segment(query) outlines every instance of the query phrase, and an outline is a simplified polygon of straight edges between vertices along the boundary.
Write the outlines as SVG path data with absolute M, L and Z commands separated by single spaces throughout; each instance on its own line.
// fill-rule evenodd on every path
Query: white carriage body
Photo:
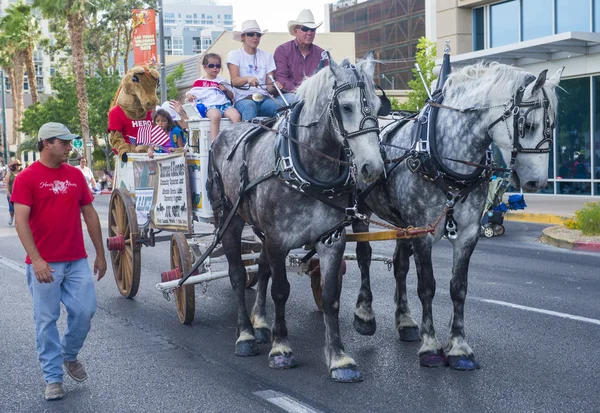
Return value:
M 177 195 L 177 191 L 182 192 L 179 188 L 168 188 L 178 198 L 183 197 L 184 210 L 191 210 L 190 219 L 199 222 L 213 222 L 213 212 L 209 202 L 206 184 L 208 176 L 208 167 L 210 144 L 210 119 L 198 119 L 189 122 L 190 133 L 188 145 L 189 149 L 185 154 L 185 162 L 187 166 L 186 173 L 182 175 L 182 183 L 185 187 L 185 192 Z M 159 229 L 177 229 L 172 225 L 153 222 L 149 218 L 150 207 L 147 202 L 140 202 L 140 197 L 151 197 L 151 190 L 155 188 L 144 186 L 136 188 L 136 181 L 139 186 L 139 176 L 136 180 L 135 163 L 148 163 L 149 159 L 146 153 L 127 153 L 128 159 L 126 163 L 116 159 L 115 164 L 114 187 L 126 189 L 134 200 L 138 217 L 138 223 L 141 228 L 149 224 L 153 227 Z M 180 158 L 181 154 L 162 154 L 156 153 L 153 158 L 159 166 L 167 161 Z M 221 130 L 231 125 L 230 119 L 222 119 L 221 124 Z M 157 206 L 157 199 L 151 199 L 150 203 L 154 213 Z M 154 186 L 162 184 L 154 179 Z M 188 230 L 191 230 L 191 223 L 186 223 Z

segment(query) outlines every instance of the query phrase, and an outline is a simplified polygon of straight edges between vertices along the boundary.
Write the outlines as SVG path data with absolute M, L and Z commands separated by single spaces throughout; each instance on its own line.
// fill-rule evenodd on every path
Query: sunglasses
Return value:
M 258 32 L 251 32 L 249 33 L 245 33 L 245 36 L 252 37 L 257 36 L 259 39 L 262 35 L 262 33 Z
M 204 66 L 207 67 L 211 69 L 215 68 L 219 69 L 223 66 L 220 64 L 213 64 L 211 63 Z
M 304 26 L 299 27 L 303 32 L 307 32 L 309 31 L 313 33 L 316 32 L 316 28 L 311 28 Z

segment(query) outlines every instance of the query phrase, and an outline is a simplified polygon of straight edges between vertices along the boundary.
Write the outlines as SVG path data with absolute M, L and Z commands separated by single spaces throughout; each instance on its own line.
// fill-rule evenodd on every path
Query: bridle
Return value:
M 546 92 L 542 87 L 544 97 L 542 102 L 536 101 L 524 101 L 522 100 L 525 89 L 522 85 L 517 91 L 513 98 L 509 102 L 510 106 L 505 110 L 503 114 L 488 126 L 487 131 L 488 136 L 491 141 L 490 130 L 500 122 L 504 122 L 512 142 L 511 159 L 509 169 L 512 169 L 516 161 L 516 157 L 519 153 L 532 154 L 550 153 L 553 142 L 553 131 L 555 124 L 551 121 L 549 113 L 550 102 Z M 544 108 L 543 123 L 543 132 L 544 138 L 537 144 L 535 148 L 524 148 L 521 143 L 525 135 L 525 123 L 528 116 L 532 110 Z M 512 134 L 507 119 L 513 115 L 513 127 Z M 548 147 L 542 147 L 547 143 Z M 526 111 L 522 110 L 527 107 Z

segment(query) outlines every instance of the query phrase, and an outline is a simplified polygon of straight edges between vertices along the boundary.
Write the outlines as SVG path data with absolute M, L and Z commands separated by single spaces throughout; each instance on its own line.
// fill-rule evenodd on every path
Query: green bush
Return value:
M 585 203 L 584 207 L 576 212 L 574 217 L 565 221 L 565 226 L 570 229 L 576 229 L 581 231 L 583 235 L 600 235 L 600 202 L 595 202 L 593 203 Z
M 106 167 L 106 160 L 98 160 L 93 162 L 93 170 L 96 171 L 103 171 Z

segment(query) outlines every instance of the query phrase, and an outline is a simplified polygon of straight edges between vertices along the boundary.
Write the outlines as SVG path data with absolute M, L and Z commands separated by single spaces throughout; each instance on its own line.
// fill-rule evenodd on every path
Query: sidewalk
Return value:
M 547 224 L 553 224 L 557 226 L 544 229 L 541 239 L 545 243 L 558 247 L 567 249 L 600 253 L 600 237 L 587 237 L 580 235 L 574 231 L 566 229 L 562 226 L 565 219 L 573 217 L 576 211 L 582 208 L 586 202 L 600 202 L 600 196 L 545 195 L 539 194 L 524 194 L 524 198 L 527 206 L 526 210 L 510 211 L 505 214 L 505 220 Z M 506 202 L 509 194 L 505 194 L 504 201 Z

